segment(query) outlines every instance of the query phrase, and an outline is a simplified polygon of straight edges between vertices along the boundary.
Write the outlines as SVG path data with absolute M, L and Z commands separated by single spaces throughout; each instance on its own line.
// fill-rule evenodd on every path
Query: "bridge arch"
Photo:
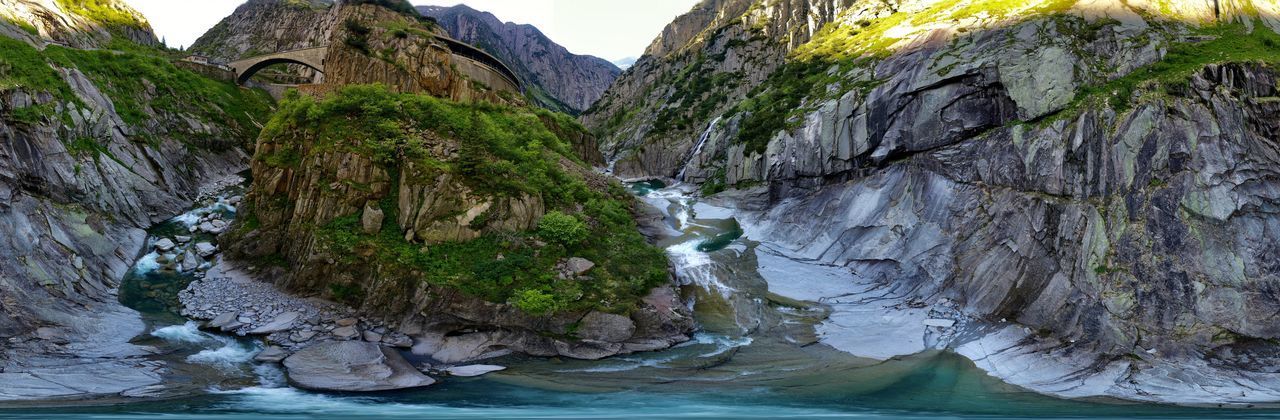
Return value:
M 328 53 L 328 47 L 320 47 L 292 51 L 288 51 L 248 58 L 230 63 L 228 64 L 236 74 L 236 82 L 243 85 L 257 72 L 269 66 L 277 64 L 299 64 L 321 73 L 325 72 L 325 59 Z

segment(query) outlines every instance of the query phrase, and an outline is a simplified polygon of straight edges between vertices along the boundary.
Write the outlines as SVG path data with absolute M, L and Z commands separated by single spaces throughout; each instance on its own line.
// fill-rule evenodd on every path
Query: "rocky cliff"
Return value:
M 462 4 L 454 7 L 420 6 L 416 9 L 426 16 L 432 17 L 455 38 L 486 51 L 508 64 L 529 85 L 527 94 L 537 104 L 552 110 L 576 115 L 590 107 L 621 73 L 617 67 L 607 61 L 597 57 L 573 54 L 544 35 L 535 27 L 502 21 L 490 13 L 478 11 Z
M 322 0 L 251 0 L 246 2 L 195 41 L 189 48 L 192 53 L 205 55 L 215 60 L 228 62 L 243 58 L 269 53 L 327 45 L 336 20 L 330 14 L 333 2 Z
M 1069 397 L 1100 396 L 1187 403 L 1255 402 L 1277 400 L 1269 367 L 1277 332 L 1270 328 L 1280 300 L 1270 293 L 1280 275 L 1271 255 L 1277 247 L 1277 126 L 1278 5 L 1273 2 L 1126 2 L 1105 1 L 984 1 L 710 2 L 674 22 L 583 120 L 600 134 L 620 176 L 678 177 L 702 184 L 706 193 L 738 188 L 721 196 L 750 212 L 747 235 L 793 257 L 848 268 L 852 280 L 875 282 L 890 294 L 879 296 L 944 315 L 956 307 L 965 321 L 947 333 L 923 332 L 929 345 L 955 349 L 997 376 L 1038 391 Z M 882 346 L 832 335 L 827 343 L 855 354 L 884 358 Z M 833 324 L 845 328 L 870 322 L 835 311 Z M 876 326 L 921 335 L 920 325 Z M 855 299 L 835 297 L 833 302 L 849 306 Z
M 148 45 L 156 41 L 144 19 L 118 1 L 96 1 L 90 9 L 75 1 L 6 1 L 0 4 L 0 45 L 0 256 L 0 322 L 0 383 L 0 400 L 68 397 L 95 394 L 146 394 L 160 380 L 161 366 L 139 358 L 148 350 L 127 343 L 144 328 L 138 314 L 119 305 L 115 289 L 143 245 L 145 229 L 184 210 L 207 184 L 243 170 L 247 163 L 246 147 L 258 130 L 253 119 L 265 115 L 270 104 L 265 96 L 177 69 Z
M 630 197 L 620 186 L 592 172 L 562 133 L 586 134 L 572 119 L 541 110 L 462 104 L 423 95 L 397 94 L 380 87 L 352 86 L 317 101 L 303 96 L 287 101 L 262 134 L 253 163 L 254 182 L 243 209 L 247 215 L 224 240 L 231 254 L 263 269 L 259 275 L 295 292 L 340 300 L 378 317 L 397 320 L 393 326 L 416 337 L 416 351 L 451 364 L 515 351 L 535 355 L 594 359 L 616 354 L 664 348 L 687 339 L 693 320 L 674 289 L 661 252 L 647 244 L 630 219 Z

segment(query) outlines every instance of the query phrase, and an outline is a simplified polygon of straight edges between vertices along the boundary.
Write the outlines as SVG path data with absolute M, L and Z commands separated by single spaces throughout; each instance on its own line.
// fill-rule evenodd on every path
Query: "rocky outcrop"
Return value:
M 234 226 L 225 241 L 230 256 L 250 262 L 276 254 L 287 260 L 287 269 L 267 269 L 258 276 L 302 295 L 319 295 L 347 302 L 369 316 L 393 320 L 390 327 L 415 337 L 414 351 L 448 364 L 518 352 L 533 355 L 596 359 L 617 354 L 660 349 L 688 339 L 694 321 L 672 287 L 658 251 L 648 255 L 655 269 L 625 278 L 629 282 L 661 280 L 628 292 L 606 289 L 628 287 L 609 280 L 609 263 L 596 259 L 594 268 L 576 259 L 573 272 L 558 279 L 548 255 L 570 252 L 531 236 L 549 211 L 583 212 L 583 205 L 556 201 L 556 194 L 589 197 L 618 187 L 571 158 L 573 150 L 553 133 L 581 133 L 581 128 L 541 127 L 573 122 L 551 116 L 546 111 L 514 108 L 478 109 L 430 98 L 351 88 L 327 100 L 326 109 L 342 103 L 364 103 L 364 110 L 383 100 L 404 100 L 372 114 L 342 114 L 357 121 L 381 118 L 405 122 L 404 140 L 380 155 L 371 140 L 330 143 L 329 131 L 314 132 L 291 118 L 310 118 L 305 111 L 297 115 L 279 114 L 260 140 L 253 164 L 254 182 L 242 211 L 252 215 L 253 225 Z M 544 192 L 531 185 L 508 187 L 510 180 L 486 178 L 486 173 L 508 167 L 526 168 L 518 177 L 534 180 L 552 177 L 582 189 L 567 193 Z M 556 288 L 570 290 L 570 308 L 543 308 L 538 301 L 521 303 L 513 277 L 519 275 L 547 284 L 529 293 L 536 299 L 552 299 Z M 603 257 L 615 259 L 626 246 L 649 248 L 626 219 L 630 231 L 606 235 L 632 244 L 613 242 Z M 512 121 L 501 126 L 425 128 L 458 114 L 472 113 L 471 121 Z M 587 299 L 625 299 L 627 308 L 611 312 Z M 513 149 L 501 142 L 523 142 L 538 138 L 535 150 Z M 435 112 L 426 116 L 395 116 L 407 108 Z M 585 205 L 612 205 L 613 196 L 600 196 Z M 460 137 L 469 133 L 497 138 Z M 344 330 L 344 335 L 355 337 L 360 331 Z M 486 290 L 498 281 L 509 285 Z M 623 214 L 628 204 L 617 203 Z
M 611 162 L 616 162 L 615 173 L 625 178 L 642 177 L 652 175 L 674 177 L 692 152 L 699 137 L 714 118 L 748 98 L 747 94 L 777 69 L 790 51 L 806 42 L 825 25 L 856 3 L 858 7 L 879 10 L 889 8 L 879 2 L 859 2 L 844 0 L 766 2 L 749 0 L 706 0 L 669 24 L 638 61 L 624 73 L 582 118 L 585 125 L 599 135 L 604 152 Z
M 161 98 L 193 94 L 182 87 L 155 85 L 165 81 L 152 74 L 135 75 L 143 89 L 131 90 L 135 84 L 107 84 L 102 73 L 70 67 L 50 67 L 44 63 L 24 67 L 19 60 L 5 71 L 50 75 L 49 86 L 17 85 L 0 90 L 0 256 L 0 325 L 0 399 L 70 398 L 96 394 L 141 395 L 153 392 L 163 366 L 140 358 L 149 351 L 127 343 L 144 329 L 138 314 L 120 305 L 115 289 L 146 241 L 143 229 L 183 211 L 210 182 L 243 170 L 248 157 L 241 146 L 257 127 L 239 125 L 238 120 L 211 108 L 174 110 L 160 106 Z M 42 17 L 38 32 L 54 41 L 83 46 L 105 45 L 110 34 L 45 2 L 5 2 L 6 12 Z M 4 40 L 6 53 L 40 56 L 36 49 L 10 40 Z M 126 118 L 121 104 L 126 102 L 156 104 Z M 178 71 L 157 63 L 155 71 Z M 125 123 L 140 116 L 146 124 Z
M 475 10 L 465 5 L 451 7 L 420 6 L 416 9 L 424 15 L 434 18 L 445 30 L 455 38 L 483 49 L 508 64 L 528 86 L 527 93 L 536 104 L 555 111 L 577 114 L 589 108 L 622 72 L 608 61 L 596 57 L 573 54 L 543 35 L 536 27 L 501 21 L 490 13 Z
M 78 48 L 94 48 L 107 45 L 114 36 L 123 36 L 136 43 L 144 45 L 158 45 L 159 42 L 145 18 L 122 1 L 106 0 L 95 2 L 96 11 L 90 12 L 79 5 L 83 2 L 69 2 L 53 0 L 0 0 L 0 36 L 24 40 L 35 46 L 42 46 L 47 43 L 59 44 Z
M 246 2 L 195 41 L 189 48 L 192 53 L 204 55 L 216 61 L 229 62 L 244 58 L 265 54 L 327 45 L 336 22 L 332 10 L 332 2 L 323 0 L 251 0 Z
M 434 380 L 420 373 L 401 356 L 393 350 L 370 343 L 353 341 L 331 341 L 310 346 L 284 359 L 283 364 L 287 368 L 290 383 L 304 389 L 322 391 L 370 392 L 422 387 L 434 384 Z
M 625 109 L 649 109 L 650 99 L 630 99 L 614 105 L 618 110 L 585 117 L 594 126 L 616 134 L 604 144 L 618 158 L 616 170 L 621 175 L 671 177 L 686 167 L 686 180 L 751 188 L 765 199 L 745 203 L 747 236 L 789 257 L 847 268 L 855 284 L 877 284 L 874 295 L 921 310 L 921 319 L 870 323 L 856 310 L 857 296 L 836 296 L 825 342 L 855 354 L 881 359 L 934 346 L 955 349 L 995 375 L 1040 392 L 1069 397 L 1109 396 L 1165 402 L 1246 404 L 1280 399 L 1271 389 L 1278 379 L 1263 366 L 1276 334 L 1268 326 L 1280 300 L 1268 294 L 1280 272 L 1268 256 L 1280 241 L 1273 231 L 1277 202 L 1276 68 L 1222 54 L 1277 42 L 1270 5 L 1213 7 L 1213 2 L 1186 2 L 1173 12 L 1153 3 L 1096 1 L 964 15 L 939 2 L 853 2 L 810 44 L 798 44 L 781 68 L 804 78 L 799 59 L 848 53 L 817 68 L 819 88 L 803 92 L 761 141 L 748 141 L 752 121 L 771 110 L 766 100 L 787 99 L 785 79 L 762 83 L 751 99 L 692 119 L 679 137 L 655 135 L 645 123 L 627 124 Z M 721 31 L 736 48 L 717 49 L 677 25 L 633 71 L 646 71 L 645 80 L 672 80 L 666 63 L 680 58 L 678 45 L 731 59 L 754 41 L 735 41 L 733 25 Z M 917 339 L 926 328 L 950 332 L 925 334 L 919 347 L 888 350 L 848 325 L 860 325 Z M 628 72 L 600 104 L 651 88 Z M 708 22 L 737 10 L 725 5 L 716 13 L 693 13 L 680 21 Z M 1218 20 L 1235 24 L 1203 38 L 1197 24 Z M 695 130 L 706 129 L 706 143 L 698 149 Z M 1168 61 L 1201 63 L 1170 69 Z

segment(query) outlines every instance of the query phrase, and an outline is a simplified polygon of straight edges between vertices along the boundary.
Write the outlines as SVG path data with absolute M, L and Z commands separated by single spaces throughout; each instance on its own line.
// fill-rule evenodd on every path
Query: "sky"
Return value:
M 491 12 L 504 21 L 532 24 L 553 40 L 575 53 L 594 55 L 611 61 L 640 56 L 649 44 L 670 21 L 692 8 L 699 0 L 427 0 L 410 0 L 417 5 L 436 5 L 447 6 L 466 4 L 474 9 Z M 158 34 L 172 47 L 187 47 L 225 16 L 230 15 L 244 0 L 124 0 L 147 17 Z

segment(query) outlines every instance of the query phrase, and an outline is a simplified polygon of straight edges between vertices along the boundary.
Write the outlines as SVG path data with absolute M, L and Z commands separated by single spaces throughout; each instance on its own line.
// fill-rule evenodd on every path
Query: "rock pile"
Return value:
M 194 319 L 209 321 L 204 325 L 208 329 L 241 336 L 254 335 L 265 336 L 267 341 L 286 354 L 324 341 L 362 341 L 394 348 L 410 348 L 414 341 L 407 335 L 396 330 L 394 325 L 381 320 L 358 316 L 355 310 L 343 305 L 318 299 L 296 297 L 278 290 L 275 286 L 255 280 L 240 270 L 220 262 L 211 268 L 205 277 L 192 282 L 178 297 L 183 305 L 183 315 Z

